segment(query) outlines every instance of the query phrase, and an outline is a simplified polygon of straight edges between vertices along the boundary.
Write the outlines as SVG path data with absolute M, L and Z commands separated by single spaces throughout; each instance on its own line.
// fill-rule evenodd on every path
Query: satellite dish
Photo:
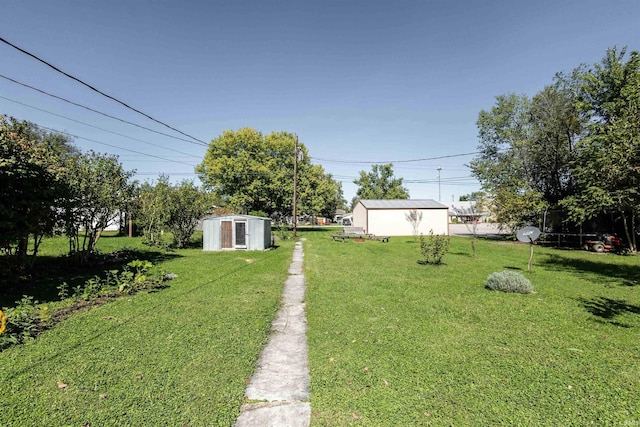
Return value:
M 528 226 L 521 229 L 516 233 L 516 237 L 519 241 L 530 244 L 530 256 L 528 264 L 528 271 L 531 271 L 533 258 L 533 242 L 540 236 L 541 232 L 537 227 L 532 226 Z
M 516 238 L 520 241 L 526 243 L 533 243 L 541 234 L 540 230 L 536 227 L 531 226 L 527 226 L 517 231 Z

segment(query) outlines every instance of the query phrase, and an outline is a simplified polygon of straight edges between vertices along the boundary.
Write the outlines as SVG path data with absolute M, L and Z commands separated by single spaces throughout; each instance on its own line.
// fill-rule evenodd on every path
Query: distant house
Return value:
M 203 220 L 203 251 L 209 251 L 244 250 L 264 250 L 271 247 L 271 220 L 267 218 L 244 215 L 226 215 L 222 216 L 216 216 L 207 218 Z
M 488 213 L 478 209 L 476 201 L 454 201 L 450 202 L 442 202 L 449 207 L 449 218 L 451 222 L 471 223 L 472 222 L 486 222 L 488 218 Z
M 341 209 L 336 209 L 333 220 L 333 222 L 335 222 L 340 224 L 342 220 L 342 219 L 347 212 L 345 210 Z
M 408 199 L 406 200 L 360 200 L 353 209 L 353 227 L 363 227 L 365 232 L 381 236 L 409 236 L 413 234 L 412 224 L 407 220 L 407 216 L 413 209 L 423 216 L 419 224 L 418 232 L 427 235 L 431 230 L 435 234 L 449 234 L 448 222 L 448 207 L 431 199 Z

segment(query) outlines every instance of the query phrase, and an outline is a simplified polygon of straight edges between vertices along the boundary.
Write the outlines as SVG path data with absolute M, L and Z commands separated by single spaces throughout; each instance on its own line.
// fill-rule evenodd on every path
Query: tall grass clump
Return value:
M 505 292 L 528 294 L 533 292 L 533 288 L 531 282 L 521 274 L 513 271 L 506 270 L 501 272 L 493 273 L 489 276 L 484 287 L 490 290 L 495 290 Z

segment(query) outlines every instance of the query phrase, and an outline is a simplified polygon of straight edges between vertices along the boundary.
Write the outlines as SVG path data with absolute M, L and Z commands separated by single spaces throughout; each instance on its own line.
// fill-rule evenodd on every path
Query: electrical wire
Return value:
M 84 105 L 75 102 L 27 84 L 16 80 L 7 76 L 0 74 L 0 77 L 14 83 L 38 92 L 70 104 L 107 117 L 133 126 L 164 136 L 178 140 L 201 146 L 207 146 L 210 144 L 204 144 L 158 131 L 108 114 Z
M 438 160 L 458 157 L 474 155 L 482 152 L 477 151 L 475 152 L 447 155 L 427 158 L 413 159 L 399 160 L 377 161 L 353 161 L 337 159 L 325 159 L 314 157 L 312 158 L 316 160 L 328 163 L 356 164 L 375 164 L 404 163 L 424 161 Z
M 0 99 L 3 99 L 24 106 L 58 117 L 78 123 L 103 131 L 119 136 L 153 146 L 169 151 L 185 155 L 191 157 L 198 157 L 200 156 L 193 155 L 177 150 L 169 148 L 164 147 L 160 145 L 156 144 L 132 137 L 112 131 L 93 125 L 68 117 L 43 109 L 24 103 L 5 97 L 0 95 Z
M 55 129 L 43 126 L 37 126 L 40 128 L 79 139 L 107 146 L 121 150 L 129 152 L 155 158 L 169 162 L 182 164 L 193 167 L 196 167 L 196 165 L 176 160 L 168 159 L 163 157 L 137 151 L 118 146 L 111 144 L 80 136 L 65 132 Z
M 206 142 L 179 130 L 129 105 L 122 101 L 97 89 L 91 85 L 72 75 L 63 71 L 55 66 L 35 55 L 11 43 L 0 36 L 0 41 L 27 55 L 51 68 L 57 72 L 85 86 L 95 92 L 118 103 L 127 108 L 155 122 L 187 137 L 206 145 Z

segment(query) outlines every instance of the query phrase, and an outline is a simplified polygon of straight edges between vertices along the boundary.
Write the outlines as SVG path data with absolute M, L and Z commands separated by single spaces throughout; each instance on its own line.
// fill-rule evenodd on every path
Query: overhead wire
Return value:
M 91 90 L 107 98 L 112 100 L 133 111 L 151 120 L 176 132 L 201 143 L 207 145 L 207 143 L 199 139 L 163 122 L 145 113 L 110 95 L 109 95 L 78 78 L 64 71 L 41 58 L 23 49 L 1 37 L 0 36 L 0 41 L 27 55 L 51 68 L 57 72 L 85 86 Z
M 77 139 L 80 139 L 107 146 L 121 150 L 129 152 L 155 158 L 166 161 L 176 163 L 182 164 L 193 167 L 197 166 L 194 164 L 188 163 L 176 160 L 166 158 L 159 156 L 138 151 L 129 149 L 115 145 L 76 135 L 66 132 L 44 126 L 39 126 L 39 128 L 45 129 L 54 132 L 70 136 Z
M 159 134 L 191 143 L 197 142 L 204 146 L 209 146 L 206 142 L 179 130 L 135 108 L 112 96 L 105 93 L 76 77 L 64 71 L 39 57 L 27 51 L 0 37 L 0 41 L 29 56 L 71 79 L 83 85 L 101 95 L 116 102 L 133 111 L 149 119 L 193 140 L 193 141 L 166 134 L 102 112 L 45 91 L 0 74 L 2 78 L 46 95 L 116 120 Z M 380 161 L 347 160 L 337 159 L 326 159 L 314 157 L 313 159 L 327 163 L 352 164 L 372 164 L 404 163 L 439 160 L 478 154 L 481 152 L 473 152 L 424 158 Z M 54 113 L 7 98 L 0 96 L 1 98 L 60 117 L 140 142 L 168 150 L 191 156 L 190 154 L 167 148 L 141 140 L 114 132 Z M 82 137 L 68 134 L 77 138 L 126 151 L 166 161 L 194 166 L 188 163 L 153 155 Z M 438 182 L 437 180 L 406 180 L 405 183 L 421 183 Z M 450 178 L 446 182 L 452 185 L 456 179 Z M 471 177 L 460 177 L 459 179 L 474 179 Z
M 58 117 L 71 121 L 106 132 L 129 139 L 136 141 L 159 148 L 181 154 L 191 157 L 200 157 L 188 153 L 166 147 L 126 135 L 119 133 L 106 129 L 78 120 L 62 115 L 37 107 L 8 98 L 0 95 L 0 99 L 2 99 L 30 108 L 52 115 Z
M 377 161 L 356 161 L 336 159 L 327 159 L 312 157 L 317 160 L 329 163 L 357 164 L 375 164 L 404 163 L 424 161 L 428 161 L 445 159 L 473 155 L 481 153 L 482 152 L 477 151 L 475 152 L 463 153 L 459 154 L 447 155 L 426 158 L 412 159 L 397 160 Z
M 0 74 L 0 77 L 14 83 L 38 92 L 48 96 L 65 102 L 112 119 L 137 127 L 163 136 L 201 146 L 203 145 L 202 143 L 183 138 L 155 130 L 138 124 L 103 112 L 87 106 L 75 102 L 65 98 L 48 92 L 30 85 L 16 80 L 7 76 Z M 203 146 L 207 146 L 210 144 L 205 144 Z

